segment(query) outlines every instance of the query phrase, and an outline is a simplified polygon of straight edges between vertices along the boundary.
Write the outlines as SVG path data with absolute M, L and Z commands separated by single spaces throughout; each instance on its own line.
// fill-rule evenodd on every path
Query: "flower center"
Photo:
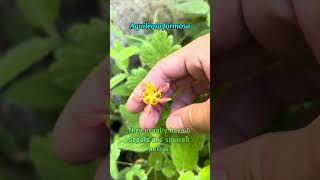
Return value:
M 149 82 L 148 82 L 145 87 L 145 89 L 143 93 L 143 102 L 146 104 L 150 104 L 154 106 L 156 106 L 159 102 L 160 97 L 161 99 L 161 94 L 162 93 L 158 92 L 153 83 Z

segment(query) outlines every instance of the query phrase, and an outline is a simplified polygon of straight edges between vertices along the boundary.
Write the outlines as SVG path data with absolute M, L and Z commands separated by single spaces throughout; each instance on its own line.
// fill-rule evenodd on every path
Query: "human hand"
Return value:
M 106 105 L 108 105 L 109 100 L 107 82 L 109 78 L 109 74 L 107 70 L 107 62 L 103 60 L 82 83 L 65 107 L 56 124 L 53 133 L 54 148 L 60 158 L 70 163 L 77 164 L 86 163 L 97 159 L 101 159 L 101 163 L 95 177 L 96 180 L 104 180 L 110 177 L 107 170 L 109 167 L 108 157 L 104 157 L 109 155 L 109 137 L 108 130 L 106 127 L 107 109 Z
M 214 145 L 213 176 L 219 180 L 218 176 L 224 180 L 228 177 L 228 180 L 267 179 L 293 180 L 298 179 L 319 179 L 320 173 L 315 169 L 319 169 L 320 159 L 318 142 L 320 117 L 316 118 L 319 114 L 319 106 L 314 107 L 308 119 L 315 121 L 304 128 L 298 130 L 278 133 L 270 133 L 260 136 L 271 124 L 278 112 L 284 110 L 291 104 L 302 103 L 306 101 L 319 102 L 320 96 L 320 65 L 320 41 L 319 36 L 320 22 L 320 3 L 316 1 L 269 1 L 230 0 L 226 1 L 214 1 L 214 45 L 214 88 L 224 87 L 224 92 L 215 98 L 214 128 L 213 132 L 214 136 L 213 141 Z
M 163 107 L 160 104 L 157 108 L 150 105 L 148 110 L 145 106 L 147 105 L 142 101 L 143 91 L 142 87 L 150 81 L 158 88 L 163 89 L 162 84 L 170 83 L 169 88 L 166 92 L 161 95 L 165 97 L 170 97 L 174 91 L 179 90 L 180 92 L 176 99 L 172 103 L 169 116 L 166 122 L 167 128 L 189 128 L 194 131 L 203 132 L 210 132 L 210 99 L 203 103 L 192 104 L 195 98 L 202 93 L 209 92 L 210 84 L 210 33 L 197 39 L 176 52 L 161 60 L 156 64 L 148 74 L 134 90 L 128 100 L 126 105 L 129 112 L 142 112 L 140 116 L 140 128 L 151 128 L 155 127 L 159 119 Z

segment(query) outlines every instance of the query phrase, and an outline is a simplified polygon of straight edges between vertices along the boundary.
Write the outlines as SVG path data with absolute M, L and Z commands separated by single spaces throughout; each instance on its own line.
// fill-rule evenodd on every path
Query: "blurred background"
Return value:
M 8 0 L 0 0 L 0 180 L 32 180 L 43 179 L 47 180 L 68 179 L 87 180 L 93 177 L 95 170 L 95 163 L 84 166 L 76 167 L 69 166 L 57 158 L 52 150 L 50 134 L 56 119 L 69 98 L 81 82 L 98 62 L 106 58 L 109 43 L 107 20 L 107 2 L 102 0 Z

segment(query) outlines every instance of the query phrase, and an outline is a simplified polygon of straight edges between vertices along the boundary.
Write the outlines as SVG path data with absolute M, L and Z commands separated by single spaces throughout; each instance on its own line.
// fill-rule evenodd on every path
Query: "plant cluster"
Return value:
M 198 134 L 189 134 L 190 139 L 192 139 L 190 143 L 177 143 L 155 142 L 135 143 L 129 142 L 130 138 L 162 138 L 178 137 L 181 135 L 175 134 L 157 134 L 153 133 L 145 134 L 128 134 L 128 128 L 139 128 L 139 113 L 136 114 L 130 113 L 126 110 L 125 104 L 130 94 L 158 61 L 200 36 L 210 32 L 210 13 L 208 1 L 198 0 L 190 1 L 177 1 L 174 5 L 175 13 L 185 17 L 176 21 L 180 23 L 191 23 L 193 28 L 187 31 L 168 31 L 156 30 L 143 36 L 139 35 L 129 35 L 124 33 L 111 21 L 111 34 L 115 35 L 118 39 L 112 43 L 110 53 L 111 59 L 111 78 L 110 82 L 111 96 L 110 107 L 111 117 L 111 141 L 110 164 L 110 172 L 113 179 L 132 179 L 137 178 L 141 180 L 150 179 L 174 179 L 187 180 L 198 179 L 205 180 L 210 179 L 210 143 L 208 135 Z M 156 128 L 165 128 L 165 121 L 169 114 L 170 101 L 165 104 L 158 124 Z M 149 90 L 145 91 L 143 100 L 147 105 L 152 100 L 157 104 L 152 84 L 147 84 Z M 155 148 L 160 146 L 170 151 L 149 152 L 150 148 Z M 158 21 L 157 13 L 153 20 Z M 149 92 L 150 88 L 153 90 L 151 96 Z
M 75 167 L 67 164 L 58 158 L 53 150 L 51 137 L 50 134 L 59 114 L 73 93 L 79 86 L 81 82 L 100 61 L 106 60 L 108 53 L 109 31 L 107 21 L 101 18 L 92 18 L 89 23 L 76 22 L 66 29 L 60 29 L 55 23 L 59 15 L 61 0 L 17 0 L 16 3 L 19 10 L 22 15 L 19 22 L 23 21 L 25 25 L 24 29 L 19 28 L 14 37 L 12 41 L 15 46 L 4 53 L 0 61 L 0 86 L 2 90 L 2 96 L 7 105 L 17 104 L 32 112 L 38 122 L 35 122 L 35 126 L 44 125 L 42 129 L 21 142 L 20 137 L 11 129 L 0 126 L 0 157 L 1 161 L 0 179 L 16 179 L 14 178 L 51 180 L 64 179 L 71 179 L 84 180 L 93 179 L 96 169 L 97 163 Z M 9 25 L 7 31 L 17 29 L 14 20 Z M 30 124 L 18 133 L 22 134 L 29 131 Z M 16 124 L 22 124 L 22 119 L 18 119 Z M 27 37 L 19 37 L 20 32 Z M 32 29 L 32 33 L 29 33 L 29 29 Z M 24 158 L 20 158 L 22 154 Z

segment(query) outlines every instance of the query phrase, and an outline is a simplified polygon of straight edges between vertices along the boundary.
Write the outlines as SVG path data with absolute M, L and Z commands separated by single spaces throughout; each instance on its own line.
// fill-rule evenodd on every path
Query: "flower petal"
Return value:
M 172 100 L 171 98 L 161 98 L 160 100 L 159 98 L 159 103 L 165 103 Z
M 133 97 L 134 101 L 139 102 L 141 102 L 143 99 L 144 98 L 139 96 L 135 96 Z
M 144 111 L 141 113 L 139 122 L 140 126 L 140 128 L 145 129 L 147 129 L 154 128 L 158 122 L 160 117 L 160 112 L 159 112 L 156 110 L 152 109 L 150 113 L 150 114 L 147 115 Z
M 146 115 L 147 116 L 151 113 L 152 109 L 152 105 L 150 104 L 149 104 L 144 108 L 144 112 Z
M 145 91 L 146 85 L 147 83 L 146 82 L 142 82 L 140 86 L 141 90 L 144 91 Z
M 169 83 L 165 83 L 159 86 L 161 87 L 158 88 L 158 92 L 163 93 L 161 92 L 165 92 L 169 89 L 170 85 Z

